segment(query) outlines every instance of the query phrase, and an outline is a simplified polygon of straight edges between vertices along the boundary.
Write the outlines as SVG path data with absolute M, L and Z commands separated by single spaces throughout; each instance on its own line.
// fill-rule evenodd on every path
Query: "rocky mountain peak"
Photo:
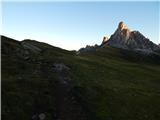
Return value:
M 109 40 L 109 37 L 108 36 L 104 36 L 103 39 L 102 44 Z
M 118 26 L 118 29 L 122 30 L 125 29 L 129 29 L 127 25 L 122 21 L 121 21 Z
M 111 38 L 114 39 L 112 38 L 117 39 L 117 36 L 119 40 L 128 40 L 129 39 L 131 35 L 131 31 L 128 27 L 124 22 L 120 22 L 117 29 L 113 35 L 112 34 Z
M 160 49 L 160 47 L 159 46 L 155 44 L 151 41 L 138 31 L 131 31 L 124 22 L 120 22 L 117 29 L 114 33 L 109 39 L 105 40 L 105 42 L 102 42 L 102 45 L 100 46 L 105 47 L 107 45 L 113 46 L 114 47 L 126 49 L 133 50 L 138 50 L 150 52 L 156 51 Z M 104 39 L 102 40 L 104 41 Z

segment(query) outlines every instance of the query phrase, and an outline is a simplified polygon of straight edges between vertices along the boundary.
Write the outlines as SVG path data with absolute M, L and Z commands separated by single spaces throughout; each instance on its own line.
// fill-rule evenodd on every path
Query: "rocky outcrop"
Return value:
M 77 51 L 77 54 L 79 54 L 83 52 L 92 52 L 97 51 L 95 50 L 99 47 L 96 43 L 94 46 L 87 45 L 85 48 L 81 48 L 81 49 Z
M 26 42 L 27 41 L 22 41 L 21 44 L 23 47 L 23 48 L 31 51 L 35 53 L 40 53 L 42 50 L 39 48 L 31 44 Z
M 104 36 L 103 39 L 102 44 L 106 43 L 109 39 L 107 36 Z
M 31 44 L 26 41 L 17 41 L 7 37 L 3 36 L 1 36 L 1 41 L 2 45 L 1 48 L 2 46 L 1 52 L 2 50 L 2 54 L 13 54 L 19 57 L 20 58 L 25 59 L 25 60 L 29 59 L 31 55 L 35 54 L 39 54 L 42 50 L 38 47 Z
M 54 63 L 53 66 L 54 70 L 59 71 L 67 70 L 67 71 L 71 69 L 62 63 Z
M 156 51 L 160 48 L 159 46 L 155 44 L 143 35 L 138 31 L 131 31 L 124 22 L 120 22 L 117 29 L 113 35 L 111 35 L 110 39 L 105 42 L 102 42 L 102 45 L 100 46 L 105 47 L 107 45 L 115 47 L 120 48 L 126 49 L 133 50 L 143 51 L 149 53 L 147 52 L 152 52 Z

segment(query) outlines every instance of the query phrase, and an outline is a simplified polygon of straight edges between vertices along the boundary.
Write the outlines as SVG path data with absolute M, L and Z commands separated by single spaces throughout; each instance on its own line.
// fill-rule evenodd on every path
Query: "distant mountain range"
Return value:
M 112 34 L 110 38 L 109 38 L 106 36 L 104 37 L 101 45 L 99 46 L 95 45 L 97 46 L 88 46 L 84 49 L 85 48 L 80 49 L 80 51 L 95 51 L 93 50 L 99 47 L 104 48 L 102 47 L 109 46 L 130 50 L 142 52 L 146 54 L 160 54 L 160 46 L 158 45 L 157 45 L 151 41 L 138 31 L 131 31 L 124 22 L 120 22 L 117 29 L 116 30 L 113 35 Z

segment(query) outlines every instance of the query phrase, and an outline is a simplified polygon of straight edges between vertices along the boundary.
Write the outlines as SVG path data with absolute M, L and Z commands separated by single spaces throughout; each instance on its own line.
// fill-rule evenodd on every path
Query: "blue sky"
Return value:
M 2 34 L 19 40 L 27 39 L 27 38 L 36 40 L 44 42 L 66 49 L 71 50 L 75 49 L 76 50 L 87 45 L 100 44 L 104 35 L 110 36 L 116 29 L 120 21 L 124 21 L 128 26 L 132 30 L 138 30 L 151 40 L 156 43 L 160 43 L 159 32 L 159 8 L 160 6 L 158 2 L 125 2 L 79 2 L 55 2 L 50 1 L 46 2 L 2 2 Z

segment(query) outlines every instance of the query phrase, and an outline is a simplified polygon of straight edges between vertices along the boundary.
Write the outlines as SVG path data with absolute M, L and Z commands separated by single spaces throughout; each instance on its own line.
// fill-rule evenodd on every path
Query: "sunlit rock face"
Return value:
M 144 36 L 138 31 L 131 31 L 124 22 L 120 22 L 118 26 L 118 27 L 113 35 L 111 35 L 111 37 L 105 42 L 102 42 L 102 47 L 106 47 L 104 46 L 109 45 L 115 47 L 126 49 L 137 50 L 150 51 L 154 51 L 158 49 L 160 49 L 160 47 L 152 42 L 147 38 Z M 104 39 L 102 40 L 104 41 Z
M 128 29 L 127 25 L 123 22 L 120 22 L 118 26 L 118 29 L 123 30 L 124 29 Z
M 109 37 L 105 36 L 103 38 L 102 44 L 108 41 L 109 39 Z

